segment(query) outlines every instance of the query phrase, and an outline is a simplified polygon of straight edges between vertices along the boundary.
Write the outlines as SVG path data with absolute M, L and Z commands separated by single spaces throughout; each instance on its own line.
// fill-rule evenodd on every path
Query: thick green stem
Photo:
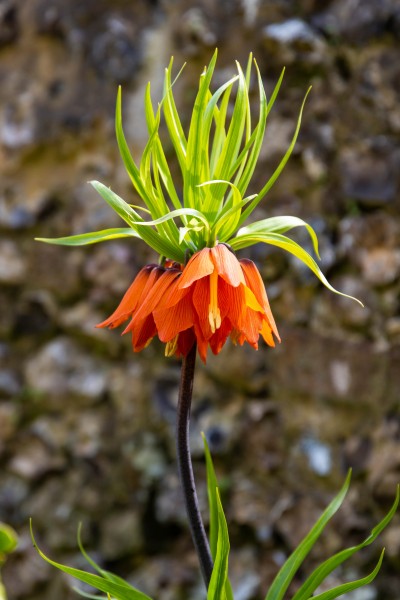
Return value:
M 178 467 L 181 485 L 183 492 L 190 529 L 195 547 L 200 563 L 202 573 L 207 589 L 209 585 L 213 568 L 213 562 L 208 541 L 199 508 L 190 453 L 189 438 L 189 429 L 192 394 L 197 348 L 195 343 L 187 356 L 183 360 L 181 374 L 181 379 L 177 412 L 177 423 L 176 436 Z

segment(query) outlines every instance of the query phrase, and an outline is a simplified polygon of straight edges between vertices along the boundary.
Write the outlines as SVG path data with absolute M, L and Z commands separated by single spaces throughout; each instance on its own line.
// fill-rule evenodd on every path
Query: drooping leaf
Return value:
M 298 227 L 305 227 L 310 235 L 314 250 L 319 259 L 318 240 L 317 235 L 312 227 L 300 218 L 293 216 L 277 216 L 254 222 L 245 227 L 241 228 L 237 233 L 237 236 L 255 233 L 274 233 L 283 234 L 292 229 Z
M 362 306 L 364 306 L 361 301 L 356 298 L 335 289 L 328 281 L 313 258 L 298 244 L 286 236 L 280 234 L 255 232 L 251 234 L 242 234 L 230 239 L 228 242 L 235 251 L 252 245 L 258 242 L 270 244 L 281 248 L 294 255 L 306 265 L 330 291 L 340 295 L 354 300 Z
M 92 181 L 91 184 L 102 197 L 121 218 L 126 221 L 129 226 L 140 233 L 140 237 L 161 256 L 166 256 L 173 260 L 180 262 L 184 262 L 184 251 L 154 230 L 149 227 L 143 227 L 139 229 L 140 224 L 144 219 L 127 203 L 109 188 L 97 181 Z
M 141 239 L 140 233 L 130 228 L 113 228 L 99 231 L 57 238 L 36 238 L 34 240 L 56 245 L 75 246 L 87 245 L 120 238 L 133 237 Z

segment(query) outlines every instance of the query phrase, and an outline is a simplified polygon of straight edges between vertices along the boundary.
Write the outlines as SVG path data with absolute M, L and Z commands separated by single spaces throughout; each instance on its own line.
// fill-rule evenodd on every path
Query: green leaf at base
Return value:
M 225 517 L 217 488 L 216 493 L 217 497 L 218 519 L 218 535 L 216 552 L 214 566 L 207 594 L 207 600 L 228 600 L 230 597 L 227 592 L 228 574 L 228 562 L 230 547 L 227 525 Z
M 400 498 L 400 487 L 398 486 L 395 500 L 391 508 L 385 517 L 373 529 L 370 535 L 364 541 L 357 545 L 343 550 L 333 556 L 325 561 L 318 567 L 314 570 L 294 596 L 292 600 L 308 600 L 312 594 L 331 572 L 357 552 L 372 543 L 389 523 L 393 517 L 398 507 Z
M 212 556 L 215 562 L 214 571 L 215 570 L 218 558 L 218 541 L 221 535 L 225 535 L 227 540 L 229 554 L 229 540 L 227 527 L 218 491 L 218 484 L 209 448 L 204 433 L 202 433 L 206 459 L 207 479 L 207 485 L 210 516 L 210 547 Z M 233 600 L 233 594 L 229 580 L 226 573 L 225 584 L 225 589 L 220 599 Z M 228 556 L 226 556 L 226 569 L 227 567 Z M 219 600 L 218 596 L 211 597 Z M 220 532 L 222 526 L 223 532 Z
M 30 520 L 30 529 L 32 542 L 41 557 L 49 564 L 69 575 L 81 581 L 90 585 L 94 588 L 102 592 L 109 594 L 117 600 L 151 600 L 151 598 L 138 590 L 134 589 L 128 584 L 124 582 L 123 584 L 108 580 L 101 576 L 92 574 L 81 570 L 63 565 L 52 560 L 45 555 L 39 548 L 36 543 L 33 533 L 32 527 L 32 523 Z
M 282 600 L 285 593 L 297 571 L 321 534 L 326 525 L 341 505 L 347 493 L 350 484 L 351 474 L 350 470 L 344 484 L 338 495 L 334 498 L 310 531 L 286 561 L 279 571 L 272 584 L 266 596 L 265 600 Z
M 332 589 L 312 597 L 308 600 L 333 600 L 345 594 L 363 586 L 367 585 L 372 582 L 378 573 L 380 569 L 382 562 L 385 550 L 383 549 L 380 556 L 379 560 L 376 566 L 372 572 L 367 576 L 358 580 L 340 585 Z

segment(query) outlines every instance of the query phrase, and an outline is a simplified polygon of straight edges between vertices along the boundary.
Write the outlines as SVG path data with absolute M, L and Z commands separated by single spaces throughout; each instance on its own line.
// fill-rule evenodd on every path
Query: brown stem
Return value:
M 177 423 L 176 436 L 178 467 L 180 481 L 183 492 L 190 529 L 195 547 L 200 563 L 202 573 L 207 589 L 209 585 L 213 568 L 213 562 L 208 541 L 199 508 L 190 453 L 189 438 L 189 429 L 192 394 L 197 348 L 195 343 L 188 355 L 184 357 L 182 365 L 179 398 L 177 410 Z

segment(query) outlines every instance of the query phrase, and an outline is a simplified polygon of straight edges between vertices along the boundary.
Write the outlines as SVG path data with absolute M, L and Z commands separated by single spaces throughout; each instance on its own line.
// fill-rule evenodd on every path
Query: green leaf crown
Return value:
M 236 61 L 237 74 L 212 93 L 210 89 L 217 58 L 217 50 L 201 75 L 187 135 L 184 131 L 174 98 L 172 76 L 173 58 L 165 72 L 163 97 L 155 111 L 148 83 L 144 101 L 146 122 L 149 136 L 138 167 L 132 156 L 122 128 L 122 91 L 118 90 L 116 109 L 116 135 L 120 153 L 135 190 L 145 206 L 139 207 L 128 203 L 99 181 L 91 181 L 92 185 L 128 226 L 55 239 L 37 238 L 48 243 L 74 246 L 90 244 L 117 238 L 130 237 L 140 238 L 160 255 L 183 264 L 190 255 L 205 247 L 211 247 L 218 243 L 228 243 L 234 251 L 262 242 L 282 248 L 300 259 L 330 290 L 341 294 L 330 285 L 312 256 L 298 244 L 284 234 L 296 226 L 306 227 L 318 258 L 318 241 L 314 229 L 299 218 L 291 216 L 274 217 L 244 225 L 258 205 L 276 181 L 290 157 L 298 136 L 305 101 L 311 88 L 307 92 L 303 101 L 290 145 L 271 176 L 258 194 L 246 196 L 246 192 L 256 167 L 264 137 L 268 116 L 276 99 L 284 74 L 283 70 L 268 101 L 257 63 L 250 53 L 245 72 Z M 161 115 L 163 116 L 182 176 L 182 190 L 177 190 L 168 163 L 160 134 Z M 258 86 L 259 108 L 256 123 L 253 118 L 249 98 L 250 82 L 254 64 Z

